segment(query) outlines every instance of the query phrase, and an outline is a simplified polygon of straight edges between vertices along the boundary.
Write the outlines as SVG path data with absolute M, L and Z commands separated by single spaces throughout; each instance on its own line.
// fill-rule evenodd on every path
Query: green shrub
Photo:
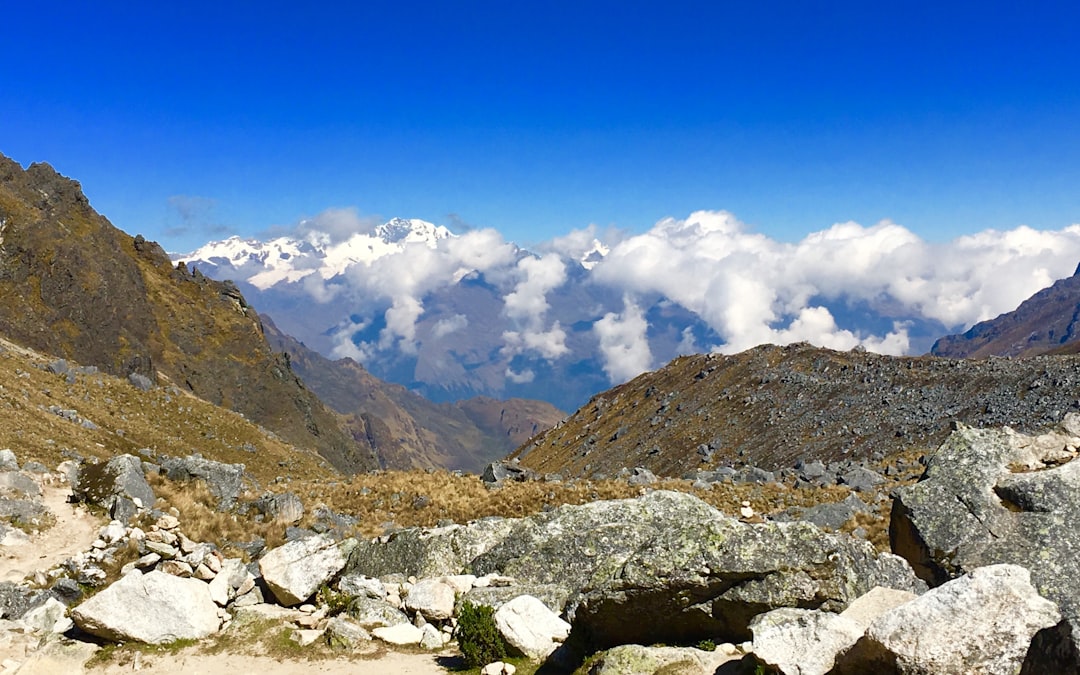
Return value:
M 328 616 L 335 616 L 345 611 L 349 606 L 351 599 L 348 595 L 334 590 L 326 584 L 322 584 L 318 590 L 317 597 L 320 604 L 326 607 Z
M 494 612 L 493 608 L 483 605 L 475 605 L 465 600 L 458 617 L 457 638 L 460 650 L 468 667 L 481 667 L 491 662 L 503 660 L 507 655 L 507 647 L 495 624 L 493 616 Z

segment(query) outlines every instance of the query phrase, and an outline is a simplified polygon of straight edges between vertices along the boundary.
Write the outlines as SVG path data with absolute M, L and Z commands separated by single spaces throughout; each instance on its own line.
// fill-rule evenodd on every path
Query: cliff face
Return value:
M 377 468 L 370 446 L 347 435 L 338 419 L 302 383 L 292 371 L 286 357 L 274 353 L 266 341 L 261 322 L 234 286 L 191 274 L 182 266 L 174 268 L 160 245 L 123 233 L 92 209 L 77 182 L 61 176 L 46 164 L 34 164 L 24 171 L 18 163 L 0 155 L 0 332 L 14 341 L 122 376 L 134 373 L 181 386 L 207 401 L 235 410 L 297 446 L 314 449 L 339 471 L 352 472 Z
M 932 450 L 949 434 L 954 421 L 980 427 L 1008 425 L 1023 431 L 1039 430 L 1060 421 L 1065 413 L 1080 409 L 1080 362 L 1073 356 L 1043 356 L 1026 359 L 957 360 L 928 357 L 889 357 L 860 351 L 838 352 L 802 344 L 781 347 L 766 345 L 733 356 L 701 355 L 684 357 L 597 396 L 562 423 L 514 452 L 524 465 L 540 472 L 577 476 L 612 475 L 621 468 L 642 466 L 660 475 L 679 476 L 696 469 L 745 463 L 771 469 L 790 467 L 799 460 L 875 460 L 908 449 Z
M 264 315 L 263 320 L 269 342 L 276 350 L 288 355 L 291 365 L 317 395 L 337 412 L 350 416 L 354 435 L 370 440 L 382 467 L 393 469 L 426 468 L 458 469 L 479 473 L 488 462 L 503 456 L 536 434 L 556 424 L 565 415 L 546 402 L 520 399 L 500 400 L 478 397 L 455 403 L 434 403 L 400 385 L 389 383 L 373 376 L 361 365 L 350 359 L 331 361 L 277 330 L 272 321 Z
M 1017 309 L 985 322 L 981 322 L 962 334 L 943 337 L 934 344 L 931 351 L 934 355 L 955 358 L 976 358 L 990 356 L 1024 357 L 1047 353 L 1074 353 L 1079 349 L 1080 333 L 1080 267 L 1072 277 L 1060 280 L 1023 302 Z

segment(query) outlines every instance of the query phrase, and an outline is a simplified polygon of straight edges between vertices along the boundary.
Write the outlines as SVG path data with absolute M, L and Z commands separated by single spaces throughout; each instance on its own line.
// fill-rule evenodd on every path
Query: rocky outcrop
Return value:
M 877 584 L 912 591 L 923 587 L 903 561 L 888 554 L 878 555 L 867 542 L 827 535 L 808 523 L 746 524 L 725 516 L 691 495 L 659 491 L 634 499 L 562 507 L 518 522 L 513 531 L 499 544 L 472 562 L 473 573 L 499 572 L 527 582 L 559 584 L 573 590 L 567 613 L 577 635 L 586 636 L 590 650 L 628 643 L 667 642 L 685 643 L 715 637 L 746 639 L 750 620 L 757 614 L 782 606 L 815 607 L 838 611 Z
M 514 522 L 503 519 L 486 519 L 466 526 L 452 525 L 431 529 L 410 528 L 370 541 L 361 541 L 349 558 L 346 572 L 373 577 L 380 577 L 391 574 L 404 574 L 408 576 L 429 577 L 458 574 L 465 570 L 473 560 L 505 538 L 514 526 Z
M 495 574 L 511 577 L 517 584 L 563 588 L 567 599 L 565 613 L 585 650 L 636 642 L 690 642 L 720 636 L 742 639 L 749 636 L 748 624 L 755 615 L 781 606 L 816 607 L 839 612 L 858 596 L 879 585 L 914 591 L 924 588 L 901 559 L 887 554 L 877 554 L 867 542 L 829 535 L 806 523 L 745 524 L 725 516 L 707 504 L 688 494 L 658 491 L 639 498 L 561 507 L 546 513 L 514 521 L 492 520 L 432 530 L 406 530 L 379 540 L 358 544 L 347 571 L 379 577 L 391 571 L 428 576 L 469 572 L 479 576 Z
M 919 576 L 936 585 L 978 567 L 998 563 L 1018 564 L 1030 570 L 1037 588 L 1049 598 L 1059 603 L 1067 616 L 1080 616 L 1080 590 L 1073 581 L 1080 577 L 1080 559 L 1074 553 L 1080 546 L 1076 520 L 1080 502 L 1080 462 L 1071 461 L 1080 439 L 1060 431 L 1033 438 L 1002 430 L 981 430 L 964 427 L 955 431 L 930 459 L 923 481 L 897 491 L 889 530 L 894 552 L 908 559 Z
M 72 610 L 72 617 L 80 629 L 102 638 L 115 641 L 134 641 L 156 644 L 172 642 L 183 639 L 199 639 L 216 632 L 221 624 L 217 606 L 212 599 L 206 583 L 193 579 L 184 579 L 158 571 L 153 571 L 144 575 L 135 570 Z

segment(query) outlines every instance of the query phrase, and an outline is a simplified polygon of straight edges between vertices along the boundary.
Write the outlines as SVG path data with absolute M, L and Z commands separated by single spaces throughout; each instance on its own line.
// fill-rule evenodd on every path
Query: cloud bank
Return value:
M 867 226 L 847 221 L 813 233 L 796 242 L 784 242 L 753 231 L 727 211 L 698 211 L 683 219 L 666 218 L 639 235 L 592 226 L 571 232 L 538 247 L 539 255 L 521 250 L 491 229 L 471 230 L 435 243 L 411 243 L 375 259 L 347 264 L 337 276 L 310 274 L 297 285 L 313 302 L 340 307 L 342 321 L 331 331 L 335 354 L 364 361 L 385 353 L 417 354 L 426 341 L 448 340 L 473 330 L 485 330 L 498 342 L 499 372 L 508 382 L 527 383 L 535 378 L 537 364 L 596 358 L 612 383 L 621 382 L 688 350 L 736 352 L 761 344 L 803 341 L 837 349 L 863 348 L 891 355 L 912 352 L 911 326 L 931 322 L 952 333 L 1008 311 L 1055 280 L 1071 275 L 1080 260 L 1080 224 L 1051 231 L 1022 226 L 1007 231 L 989 230 L 945 242 L 928 242 L 899 224 L 887 220 Z M 432 315 L 431 296 L 479 275 L 499 304 L 498 328 L 481 327 L 458 309 Z M 351 210 L 332 210 L 299 225 L 296 235 L 331 246 L 372 225 Z M 668 302 L 688 310 L 709 328 L 709 340 L 685 328 L 663 352 L 655 341 L 652 309 Z M 293 261 L 299 268 L 333 256 L 328 248 L 311 259 Z M 430 315 L 428 329 L 417 328 Z

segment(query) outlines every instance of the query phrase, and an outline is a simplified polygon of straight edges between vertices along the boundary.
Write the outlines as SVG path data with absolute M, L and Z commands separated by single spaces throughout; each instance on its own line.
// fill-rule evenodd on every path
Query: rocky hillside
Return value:
M 121 376 L 135 375 L 174 385 L 212 403 L 237 411 L 298 447 L 315 449 L 339 470 L 349 472 L 374 468 L 376 463 L 366 439 L 354 440 L 339 425 L 339 420 L 298 379 L 283 356 L 274 353 L 264 338 L 261 321 L 234 286 L 189 273 L 184 266 L 174 267 L 159 245 L 122 233 L 92 209 L 77 182 L 61 176 L 46 164 L 33 164 L 25 171 L 15 162 L 0 155 L 0 333 L 21 344 Z
M 479 474 L 487 463 L 501 457 L 561 420 L 566 415 L 546 402 L 521 399 L 500 400 L 478 397 L 455 403 L 436 404 L 402 386 L 385 382 L 373 376 L 361 365 L 351 359 L 329 360 L 278 330 L 269 317 L 262 316 L 267 337 L 274 350 L 287 354 L 292 368 L 319 397 L 337 412 L 350 417 L 357 435 L 368 440 L 383 467 L 392 469 L 433 468 L 459 469 Z
M 1080 266 L 1072 277 L 1060 280 L 1023 302 L 1016 310 L 1003 314 L 995 319 L 978 323 L 965 333 L 943 337 L 933 345 L 931 353 L 938 356 L 957 358 L 977 358 L 989 356 L 1021 357 L 1049 353 L 1075 353 L 1080 347 L 1077 343 L 1080 338 Z
M 888 357 L 861 351 L 837 352 L 801 343 L 784 347 L 762 346 L 733 356 L 703 355 L 684 357 L 599 395 L 558 426 L 514 452 L 522 465 L 540 472 L 576 476 L 612 475 L 621 468 L 641 466 L 661 475 L 679 476 L 696 469 L 743 463 L 768 468 L 790 467 L 799 460 L 879 459 L 899 451 L 936 448 L 956 421 L 975 426 L 1010 425 L 1023 431 L 1053 424 L 1080 405 L 1080 376 L 1076 357 L 1063 356 L 1026 359 L 955 360 L 929 357 L 907 358 Z

